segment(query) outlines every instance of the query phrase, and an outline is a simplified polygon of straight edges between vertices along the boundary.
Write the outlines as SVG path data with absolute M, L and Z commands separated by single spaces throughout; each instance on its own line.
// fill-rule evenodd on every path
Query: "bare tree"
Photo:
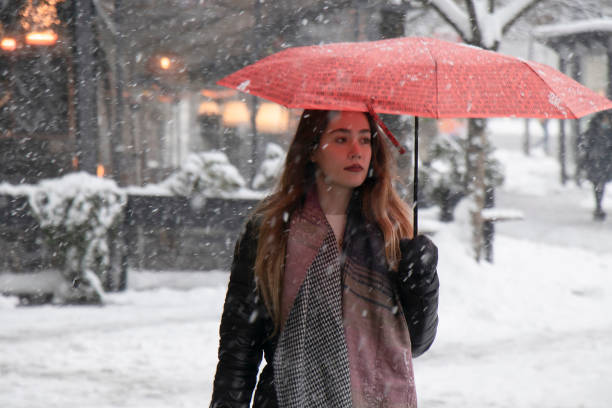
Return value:
M 515 23 L 531 9 L 544 0 L 516 0 L 503 2 L 494 0 L 422 0 L 422 3 L 431 7 L 453 28 L 462 39 L 466 43 L 486 49 L 496 51 L 499 47 L 503 37 Z M 487 154 L 486 119 L 470 119 L 468 126 L 469 131 L 466 152 L 466 158 L 468 177 L 472 184 L 466 187 L 472 194 L 474 201 L 472 208 L 473 240 L 474 257 L 478 261 L 482 258 L 484 247 L 484 237 L 483 230 L 484 220 L 482 215 L 485 204 L 487 186 L 485 182 L 485 164 L 487 160 Z

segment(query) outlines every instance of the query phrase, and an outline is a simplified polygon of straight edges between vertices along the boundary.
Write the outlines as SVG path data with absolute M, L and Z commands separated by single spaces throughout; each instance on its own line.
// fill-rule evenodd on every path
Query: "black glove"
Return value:
M 423 235 L 419 235 L 413 239 L 404 239 L 400 240 L 401 257 L 399 264 L 398 271 L 400 285 L 416 294 L 423 295 L 430 291 L 432 283 L 434 283 L 436 276 L 438 257 L 438 252 L 437 248 L 429 238 Z

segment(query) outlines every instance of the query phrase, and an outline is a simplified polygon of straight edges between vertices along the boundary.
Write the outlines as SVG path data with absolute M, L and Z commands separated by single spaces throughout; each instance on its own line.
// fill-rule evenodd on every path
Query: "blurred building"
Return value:
M 16 0 L 0 4 L 0 182 L 33 183 L 42 178 L 55 177 L 70 171 L 83 170 L 113 178 L 123 185 L 143 185 L 160 181 L 181 164 L 190 152 L 213 149 L 222 149 L 248 180 L 252 177 L 269 140 L 286 145 L 295 125 L 297 112 L 291 112 L 262 100 L 219 88 L 214 84 L 218 79 L 258 59 L 289 46 L 338 41 L 368 40 L 402 35 L 405 7 L 402 3 L 368 0 L 332 2 L 305 0 L 297 7 L 293 1 L 268 2 L 236 0 L 228 1 L 151 0 L 135 2 L 123 0 Z
M 603 17 L 601 18 L 574 21 L 570 23 L 541 25 L 532 31 L 533 40 L 543 44 L 555 51 L 558 56 L 558 69 L 594 90 L 612 99 L 612 18 Z M 567 121 L 559 121 L 559 135 L 558 148 L 561 182 L 565 183 L 569 178 L 572 171 L 569 167 L 567 158 L 571 157 L 576 165 L 579 153 L 579 147 L 580 135 L 585 131 L 587 121 L 581 119 L 572 121 L 566 131 Z M 574 165 L 573 172 L 573 178 L 580 183 L 580 166 Z M 566 133 L 570 134 L 567 141 Z
M 254 97 L 216 86 L 216 81 L 235 70 L 286 47 L 337 41 L 370 40 L 403 35 L 405 3 L 374 0 L 326 1 L 196 0 L 0 0 L 0 183 L 32 183 L 79 169 L 113 179 L 123 186 L 141 186 L 162 181 L 185 162 L 190 153 L 216 149 L 224 151 L 246 180 L 251 179 L 263 158 L 267 141 L 287 146 L 299 113 Z M 166 269 L 209 269 L 228 268 L 233 240 L 250 203 L 208 199 L 205 207 L 194 209 L 188 198 L 129 195 L 122 237 L 127 237 L 125 248 L 118 246 L 121 268 Z M 0 239 L 0 251 L 8 255 L 0 259 L 0 272 L 31 272 L 48 268 L 41 232 L 27 210 L 27 197 L 8 198 L 0 194 L 0 220 L 4 224 Z
M 3 3 L 0 15 L 0 182 L 7 181 L 12 183 L 29 182 L 45 177 L 54 177 L 72 167 L 72 150 L 65 147 L 74 145 L 74 121 L 73 88 L 70 84 L 75 80 L 70 62 L 70 43 L 64 40 L 70 35 L 65 24 L 55 24 L 61 20 L 58 14 L 48 16 L 37 25 L 31 23 L 38 15 L 22 16 L 32 11 L 31 3 L 16 1 Z
M 162 181 L 185 162 L 189 153 L 222 149 L 247 180 L 252 178 L 262 159 L 267 141 L 287 146 L 299 114 L 263 100 L 214 85 L 221 77 L 286 47 L 343 41 L 373 40 L 409 35 L 428 35 L 445 25 L 440 19 L 432 21 L 421 2 L 405 0 L 285 0 L 273 1 L 251 0 L 0 0 L 0 183 L 32 183 L 79 169 L 113 179 L 123 186 L 142 186 Z M 212 263 L 229 259 L 231 243 L 226 227 L 216 222 L 222 231 L 211 231 L 198 220 L 181 225 L 195 215 L 176 216 L 190 206 L 184 198 L 174 207 L 151 196 L 134 203 L 133 215 L 140 211 L 141 217 L 132 219 L 130 243 L 137 268 L 216 268 Z M 13 206 L 2 221 L 15 221 L 0 240 L 0 250 L 11 255 L 15 263 L 0 265 L 0 269 L 29 271 L 41 252 L 36 234 L 41 230 L 14 218 Z M 568 57 L 584 55 L 582 68 L 577 70 L 573 59 L 567 73 L 582 73 L 581 82 L 589 83 L 602 66 L 588 62 L 596 58 L 610 58 L 610 38 L 608 29 L 594 37 L 601 45 L 594 49 L 577 39 L 562 50 Z M 406 122 L 393 115 L 384 120 L 400 139 L 409 138 Z M 551 36 L 542 41 L 554 49 L 567 40 Z M 399 164 L 407 181 L 410 177 L 411 166 L 406 156 Z M 456 38 L 447 27 L 436 35 L 451 40 Z M 27 252 L 35 259 L 21 267 L 15 265 L 28 259 Z M 158 209 L 168 210 L 168 215 L 160 218 Z M 175 224 L 154 224 L 161 219 Z M 593 50 L 606 50 L 593 57 Z M 610 77 L 609 63 L 604 80 Z M 204 234 L 215 235 L 205 242 Z
M 434 29 L 422 3 L 413 1 L 355 0 L 328 1 L 312 0 L 293 1 L 229 0 L 94 0 L 15 0 L 0 2 L 0 182 L 29 183 L 75 170 L 83 170 L 114 178 L 121 185 L 143 185 L 160 181 L 182 164 L 190 152 L 214 149 L 222 149 L 248 180 L 253 176 L 269 140 L 286 146 L 295 126 L 297 112 L 289 112 L 260 99 L 215 86 L 216 81 L 239 68 L 287 47 L 339 41 L 371 40 L 415 34 L 426 35 Z M 601 46 L 584 45 L 584 41 L 549 35 L 541 30 L 535 34 L 555 50 L 563 49 L 572 58 L 569 75 L 582 74 L 581 81 L 588 85 L 600 75 L 608 83 L 609 72 L 603 73 L 597 59 L 606 58 L 610 52 L 608 30 L 596 35 Z M 403 136 L 399 121 L 389 117 L 389 126 Z M 576 55 L 583 55 L 581 69 L 575 69 Z

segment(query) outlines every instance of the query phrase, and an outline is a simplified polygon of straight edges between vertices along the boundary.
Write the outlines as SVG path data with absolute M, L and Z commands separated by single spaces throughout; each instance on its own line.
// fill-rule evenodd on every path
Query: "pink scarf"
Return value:
M 363 220 L 359 213 L 360 205 L 353 204 L 349 212 L 345 233 L 343 252 L 341 257 L 342 289 L 338 296 L 342 296 L 342 316 L 344 327 L 344 338 L 329 340 L 345 342 L 348 353 L 352 406 L 357 408 L 366 407 L 416 407 L 416 394 L 414 382 L 409 332 L 398 298 L 392 274 L 386 263 L 382 235 L 379 229 Z M 282 331 L 310 267 L 320 250 L 324 240 L 332 230 L 319 204 L 315 190 L 308 194 L 304 207 L 292 214 L 288 241 L 281 308 L 283 326 Z

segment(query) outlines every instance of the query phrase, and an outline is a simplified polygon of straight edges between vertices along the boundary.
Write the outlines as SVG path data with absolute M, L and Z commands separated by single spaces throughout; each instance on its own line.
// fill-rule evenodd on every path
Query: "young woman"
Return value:
M 305 110 L 288 152 L 283 173 L 276 192 L 262 202 L 251 218 L 237 243 L 220 328 L 219 360 L 215 377 L 211 407 L 248 407 L 253 399 L 253 407 L 417 407 L 411 358 L 430 348 L 436 334 L 438 297 L 437 247 L 423 235 L 412 239 L 411 212 L 393 188 L 392 159 L 371 118 L 366 113 Z M 262 353 L 268 363 L 257 378 Z

